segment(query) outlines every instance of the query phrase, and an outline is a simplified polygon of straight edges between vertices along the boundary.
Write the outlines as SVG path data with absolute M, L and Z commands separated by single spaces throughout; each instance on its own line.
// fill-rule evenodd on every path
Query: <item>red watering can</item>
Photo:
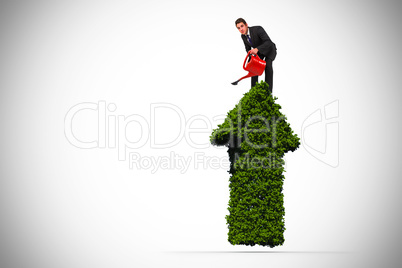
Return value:
M 261 76 L 265 69 L 266 63 L 264 60 L 260 59 L 258 55 L 254 55 L 250 56 L 250 51 L 249 51 L 244 61 L 243 65 L 243 69 L 250 72 L 247 75 L 232 83 L 232 85 L 237 85 L 239 81 L 243 80 L 242 79 L 254 76 Z M 246 65 L 247 58 L 249 60 Z

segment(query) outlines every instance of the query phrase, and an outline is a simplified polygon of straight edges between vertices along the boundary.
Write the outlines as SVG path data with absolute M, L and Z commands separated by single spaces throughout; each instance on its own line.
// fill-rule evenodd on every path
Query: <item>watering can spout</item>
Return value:
M 247 75 L 232 83 L 231 84 L 233 85 L 237 85 L 239 81 L 243 80 L 242 79 L 254 76 L 258 76 L 262 74 L 264 71 L 266 65 L 265 61 L 260 59 L 258 55 L 254 55 L 249 57 L 250 53 L 250 51 L 249 51 L 244 61 L 243 65 L 243 69 L 250 72 Z M 247 58 L 249 60 L 246 65 Z
M 255 74 L 254 74 L 250 72 L 247 74 L 247 75 L 232 83 L 232 85 L 237 85 L 239 81 L 240 81 L 246 78 L 251 77 L 257 75 Z

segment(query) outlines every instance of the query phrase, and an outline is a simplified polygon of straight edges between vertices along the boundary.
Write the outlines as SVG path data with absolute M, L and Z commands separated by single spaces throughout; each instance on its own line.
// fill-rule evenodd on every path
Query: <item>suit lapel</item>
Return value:
M 250 37 L 252 43 L 254 44 L 256 39 L 255 40 L 254 33 L 254 28 L 253 27 L 249 27 Z
M 242 35 L 242 37 L 243 41 L 249 45 L 251 45 L 249 41 L 248 40 L 247 35 Z
M 253 27 L 249 27 L 249 32 L 250 38 L 252 43 L 254 43 L 256 39 L 255 39 L 254 35 L 254 31 Z M 252 47 L 254 47 L 249 41 L 247 37 L 247 33 L 246 35 L 243 35 L 243 37 L 248 44 Z

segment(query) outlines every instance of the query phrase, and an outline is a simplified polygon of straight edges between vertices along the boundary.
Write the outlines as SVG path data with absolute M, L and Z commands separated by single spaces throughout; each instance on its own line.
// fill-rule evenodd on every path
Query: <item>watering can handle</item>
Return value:
M 251 52 L 251 50 L 248 52 L 243 64 L 243 69 L 246 70 L 245 68 L 246 62 Z M 257 54 L 253 55 L 255 56 L 259 59 L 260 59 L 258 55 Z

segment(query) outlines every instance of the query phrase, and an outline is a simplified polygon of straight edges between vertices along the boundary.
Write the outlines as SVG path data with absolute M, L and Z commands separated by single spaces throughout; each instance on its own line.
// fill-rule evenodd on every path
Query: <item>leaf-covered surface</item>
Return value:
M 229 230 L 228 239 L 231 244 L 260 245 L 273 247 L 284 243 L 284 234 L 285 229 L 284 218 L 285 212 L 283 201 L 284 162 L 282 158 L 286 152 L 296 150 L 300 144 L 300 140 L 293 132 L 284 115 L 280 112 L 281 106 L 275 102 L 278 98 L 271 96 L 267 82 L 262 82 L 257 84 L 244 95 L 235 108 L 228 112 L 226 119 L 211 133 L 210 142 L 214 145 L 228 147 L 229 159 L 231 163 L 229 173 L 231 174 L 229 188 L 230 188 L 229 213 L 226 217 Z

